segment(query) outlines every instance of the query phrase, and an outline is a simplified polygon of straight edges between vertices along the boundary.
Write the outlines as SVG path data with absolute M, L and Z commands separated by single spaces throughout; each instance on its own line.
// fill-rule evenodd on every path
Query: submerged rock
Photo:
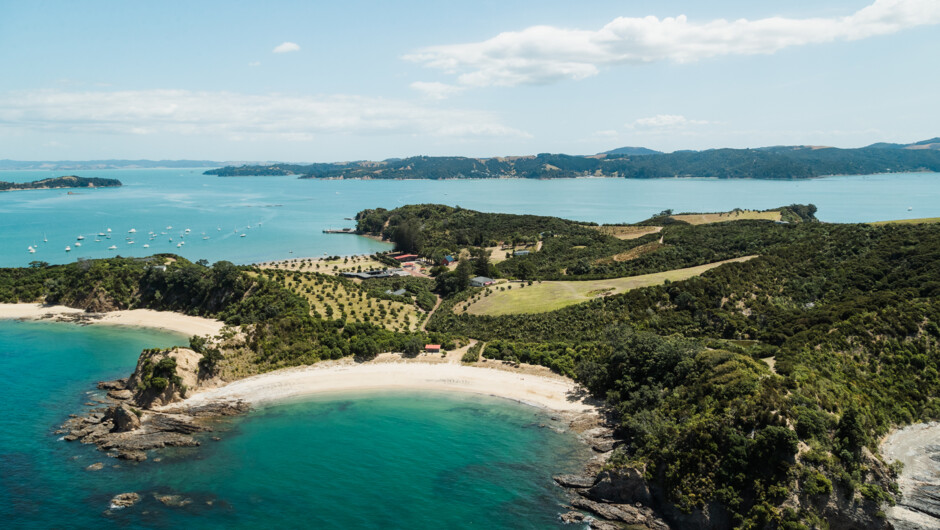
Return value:
M 97 462 L 86 467 L 85 469 L 89 471 L 96 471 L 102 469 L 105 465 L 101 462 Z
M 192 499 L 185 498 L 180 495 L 171 494 L 167 495 L 163 495 L 155 494 L 154 498 L 163 504 L 170 507 L 182 507 L 192 503 Z

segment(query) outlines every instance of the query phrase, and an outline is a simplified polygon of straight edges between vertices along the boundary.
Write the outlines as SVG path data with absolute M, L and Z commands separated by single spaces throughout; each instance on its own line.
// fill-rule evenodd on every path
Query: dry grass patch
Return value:
M 658 241 L 654 241 L 631 249 L 615 255 L 611 257 L 598 259 L 595 263 L 600 264 L 630 261 L 638 258 L 641 256 L 657 251 L 666 246 Z
M 588 228 L 594 229 L 606 235 L 612 236 L 622 240 L 626 240 L 637 239 L 646 235 L 660 232 L 663 227 L 659 226 L 627 226 L 605 225 L 599 226 L 589 226 Z
M 893 220 L 877 222 L 868 223 L 868 224 L 878 226 L 882 225 L 897 224 L 929 224 L 940 223 L 940 217 L 936 217 L 934 218 L 923 218 L 913 219 Z
M 677 220 L 686 222 L 693 225 L 698 225 L 741 220 L 762 220 L 781 221 L 781 211 L 765 211 L 737 210 L 731 212 L 696 214 L 690 214 L 672 215 L 671 218 Z
M 454 309 L 456 314 L 489 315 L 494 316 L 510 314 L 547 312 L 591 300 L 600 296 L 607 296 L 621 293 L 634 289 L 664 284 L 666 280 L 674 282 L 691 278 L 726 263 L 747 261 L 758 256 L 748 256 L 698 266 L 657 273 L 621 278 L 585 281 L 548 281 L 527 285 L 516 283 L 488 288 L 465 303 L 458 304 Z

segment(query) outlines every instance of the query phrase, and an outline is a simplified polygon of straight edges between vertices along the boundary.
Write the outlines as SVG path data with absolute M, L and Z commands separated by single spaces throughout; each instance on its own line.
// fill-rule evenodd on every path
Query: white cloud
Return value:
M 273 53 L 283 53 L 296 52 L 300 50 L 300 46 L 298 44 L 291 42 L 285 42 L 272 49 Z
M 658 129 L 663 129 L 667 128 L 674 129 L 697 125 L 704 125 L 710 122 L 702 120 L 691 120 L 681 115 L 660 114 L 651 117 L 641 118 L 627 124 L 626 127 L 631 128 Z
M 261 62 L 259 61 L 253 61 L 248 63 L 248 66 L 253 67 L 257 67 L 261 65 Z
M 770 54 L 788 47 L 839 41 L 848 41 L 895 33 L 911 27 L 940 24 L 940 0 L 875 0 L 872 4 L 850 15 L 840 17 L 799 19 L 774 17 L 755 20 L 739 19 L 731 21 L 723 19 L 691 23 L 684 15 L 660 19 L 653 16 L 638 18 L 619 17 L 598 30 L 579 30 L 545 26 L 534 26 L 519 31 L 502 33 L 486 41 L 464 44 L 431 46 L 403 58 L 456 75 L 460 84 L 468 86 L 511 86 L 521 84 L 544 84 L 566 79 L 577 80 L 596 75 L 605 66 L 666 61 L 685 63 L 726 55 Z
M 401 100 L 350 95 L 290 96 L 275 94 L 255 95 L 226 92 L 198 92 L 182 90 L 157 90 L 98 92 L 71 92 L 45 90 L 0 93 L 0 128 L 90 133 L 150 135 L 157 134 L 204 135 L 234 140 L 248 140 L 268 138 L 306 141 L 323 134 L 356 134 L 360 135 L 407 134 L 440 137 L 529 137 L 526 133 L 505 125 L 493 113 L 469 110 L 431 108 Z
M 442 100 L 462 92 L 466 88 L 439 82 L 418 82 L 410 83 L 410 87 L 421 92 L 426 96 L 433 99 Z

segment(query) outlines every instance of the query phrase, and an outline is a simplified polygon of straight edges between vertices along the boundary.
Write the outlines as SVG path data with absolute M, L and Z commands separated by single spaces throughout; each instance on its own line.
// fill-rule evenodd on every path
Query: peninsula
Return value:
M 494 394 L 554 410 L 584 437 L 598 457 L 580 474 L 555 477 L 572 494 L 565 520 L 580 521 L 585 515 L 641 528 L 820 527 L 881 528 L 914 508 L 922 520 L 940 512 L 928 493 L 910 502 L 899 495 L 913 473 L 888 458 L 912 431 L 901 429 L 939 418 L 940 293 L 935 264 L 940 253 L 940 224 L 830 224 L 817 221 L 815 205 L 793 205 L 761 211 L 663 212 L 637 224 L 601 225 L 545 216 L 486 213 L 440 205 L 415 205 L 358 212 L 357 231 L 394 242 L 397 252 L 350 260 L 348 268 L 423 268 L 429 275 L 387 275 L 350 279 L 328 261 L 301 259 L 261 266 L 193 263 L 174 255 L 85 261 L 66 265 L 0 270 L 0 301 L 8 315 L 42 315 L 38 302 L 100 313 L 133 310 L 171 311 L 211 320 L 181 348 L 145 350 L 128 378 L 98 383 L 111 398 L 110 405 L 71 419 L 58 431 L 67 439 L 92 443 L 118 458 L 142 460 L 166 445 L 199 445 L 208 418 L 320 392 L 398 388 Z
M 537 155 L 484 158 L 416 156 L 402 159 L 308 164 L 279 164 L 232 166 L 209 170 L 204 174 L 228 177 L 239 176 L 273 176 L 296 175 L 304 179 L 455 179 L 510 178 L 545 179 L 588 177 L 637 178 L 803 179 L 832 175 L 847 175 L 931 171 L 940 171 L 940 138 L 909 144 L 880 143 L 857 149 L 844 149 L 820 146 L 776 146 L 751 149 L 719 149 L 663 153 L 643 148 L 622 148 L 587 156 L 542 153 Z
M 0 191 L 12 191 L 69 188 L 87 188 L 118 187 L 122 186 L 121 181 L 116 179 L 99 178 L 95 177 L 89 178 L 71 175 L 45 179 L 24 183 L 0 182 Z

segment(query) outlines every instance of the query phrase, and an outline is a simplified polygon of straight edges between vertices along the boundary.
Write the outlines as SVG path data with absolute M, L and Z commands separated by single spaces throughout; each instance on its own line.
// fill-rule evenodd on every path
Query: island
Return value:
M 936 265 L 940 250 L 940 223 L 838 224 L 818 222 L 813 204 L 726 212 L 662 212 L 640 223 L 602 225 L 548 216 L 489 213 L 427 203 L 358 212 L 356 231 L 392 241 L 396 251 L 361 257 L 300 258 L 250 266 L 189 261 L 171 254 L 0 270 L 0 300 L 15 314 L 96 322 L 137 310 L 172 312 L 202 319 L 187 348 L 146 349 L 128 378 L 98 382 L 110 401 L 67 420 L 57 433 L 67 440 L 80 440 L 125 460 L 145 460 L 165 446 L 199 446 L 216 417 L 239 413 L 268 402 L 342 388 L 422 388 L 498 395 L 555 411 L 597 456 L 579 473 L 553 477 L 571 496 L 562 520 L 606 528 L 813 528 L 885 528 L 912 513 L 936 527 L 940 509 L 929 488 L 909 496 L 912 470 L 886 456 L 908 446 L 935 452 L 918 425 L 940 418 L 940 288 Z
M 244 176 L 274 176 L 297 175 L 303 179 L 457 179 L 512 178 L 541 179 L 597 177 L 624 178 L 802 179 L 833 175 L 851 175 L 929 171 L 940 172 L 940 138 L 909 144 L 880 143 L 857 149 L 844 149 L 821 146 L 775 146 L 752 149 L 718 149 L 664 153 L 637 147 L 622 148 L 587 156 L 542 153 L 537 155 L 484 158 L 415 156 L 401 159 L 309 164 L 279 164 L 232 166 L 209 170 L 205 174 L 227 177 Z
M 118 187 L 122 186 L 122 181 L 115 179 L 93 177 L 79 177 L 74 175 L 43 179 L 25 183 L 0 182 L 0 191 L 15 191 L 49 189 L 78 188 L 89 188 Z

